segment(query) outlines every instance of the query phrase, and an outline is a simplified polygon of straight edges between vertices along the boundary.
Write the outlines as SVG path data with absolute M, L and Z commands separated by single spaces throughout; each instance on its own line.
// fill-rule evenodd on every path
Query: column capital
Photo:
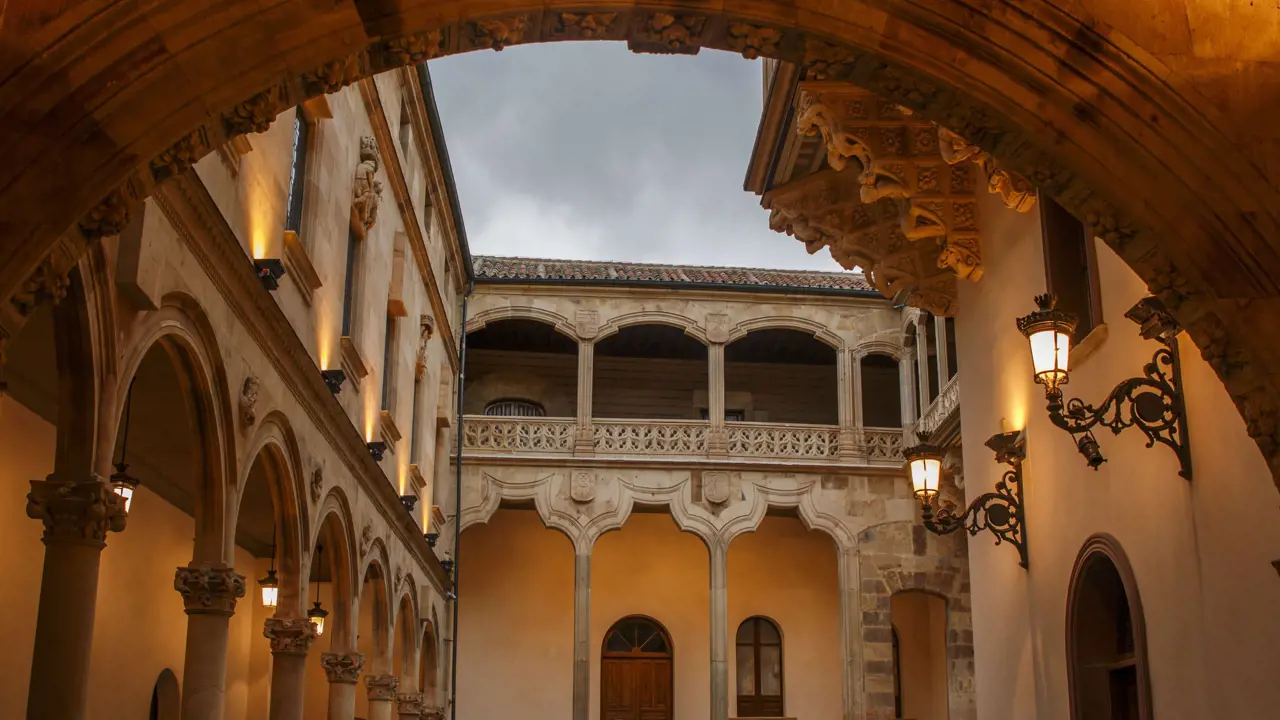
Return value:
M 393 674 L 373 674 L 365 677 L 368 699 L 372 701 L 393 701 L 397 698 L 398 678 Z
M 263 635 L 270 640 L 271 653 L 280 654 L 306 656 L 312 643 L 318 636 L 316 625 L 308 619 L 304 618 L 272 618 L 265 619 Z
M 424 693 L 416 692 L 418 693 L 398 693 L 396 696 L 397 708 L 397 712 L 402 718 L 407 717 L 420 717 L 426 711 Z
M 104 547 L 107 532 L 120 532 L 125 529 L 127 517 L 123 499 L 114 493 L 110 485 L 98 475 L 91 475 L 87 481 L 69 482 L 57 480 L 55 475 L 50 475 L 44 481 L 32 480 L 26 510 L 28 517 L 42 521 L 44 526 L 43 543 L 47 546 L 53 544 L 70 544 L 91 546 L 100 549 Z
M 222 563 L 200 563 L 176 568 L 174 587 L 183 597 L 187 615 L 208 614 L 231 616 L 234 612 L 237 599 L 244 596 L 246 591 L 245 578 L 230 567 Z
M 321 664 L 326 674 L 329 683 L 350 684 L 357 684 L 364 665 L 364 656 L 359 653 L 338 653 L 326 652 L 321 654 Z
M 433 707 L 425 707 L 422 714 L 422 720 L 444 720 L 445 716 L 445 712 L 443 708 L 431 706 Z

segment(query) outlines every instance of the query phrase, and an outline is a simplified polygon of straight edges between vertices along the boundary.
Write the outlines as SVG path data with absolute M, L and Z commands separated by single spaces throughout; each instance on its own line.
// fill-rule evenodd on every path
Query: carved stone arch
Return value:
M 729 333 L 726 345 L 746 337 L 750 333 L 758 330 L 773 329 L 785 329 L 794 330 L 812 335 L 816 339 L 839 352 L 845 349 L 845 343 L 844 339 L 832 331 L 824 324 L 807 318 L 784 316 L 770 316 L 759 318 L 753 318 L 737 324 Z
M 569 319 L 554 311 L 542 308 L 526 306 L 505 305 L 480 311 L 468 319 L 466 329 L 467 334 L 480 330 L 490 323 L 503 320 L 522 319 L 537 321 L 551 326 L 557 331 L 575 342 L 581 342 L 574 323 Z
M 164 296 L 159 309 L 142 317 L 140 322 L 128 331 L 128 338 L 122 346 L 119 374 L 114 392 L 115 401 L 109 408 L 115 415 L 106 419 L 109 429 L 102 432 L 108 448 L 114 448 L 131 383 L 144 358 L 153 347 L 160 346 L 175 364 L 179 381 L 190 385 L 185 396 L 195 404 L 191 409 L 197 419 L 195 426 L 200 434 L 198 467 L 203 471 L 197 496 L 195 544 L 192 561 L 234 564 L 234 538 L 226 538 L 228 485 L 237 481 L 233 471 L 237 466 L 235 435 L 231 430 L 231 400 L 225 368 L 212 326 L 196 299 L 182 293 L 171 293 Z
M 356 648 L 358 610 L 356 586 L 358 561 L 353 519 L 348 498 L 341 487 L 334 485 L 318 505 L 308 544 L 309 551 L 303 564 L 309 568 L 316 553 L 316 546 L 326 526 L 333 528 L 337 543 L 335 547 L 332 537 L 325 551 L 337 573 L 331 582 L 333 603 L 331 619 L 326 625 L 326 635 L 330 624 L 334 627 L 332 645 L 334 652 L 353 652 Z M 309 597 L 308 583 L 304 582 L 303 594 Z M 303 579 L 308 577 L 304 572 Z
M 859 342 L 852 350 L 854 361 L 859 361 L 867 355 L 878 354 L 889 356 L 898 361 L 902 360 L 905 355 L 904 348 L 902 344 L 884 340 L 873 339 Z
M 626 484 L 620 478 L 604 484 L 604 492 L 613 492 L 612 497 L 606 497 L 599 490 L 592 500 L 591 512 L 585 521 L 572 505 L 576 502 L 569 496 L 569 487 L 574 471 L 569 471 L 546 477 L 538 493 L 534 497 L 537 510 L 545 526 L 562 531 L 574 545 L 576 553 L 583 554 L 589 553 L 595 542 L 605 533 L 621 529 L 633 509 L 633 496 Z M 601 486 L 597 479 L 597 488 Z
M 360 561 L 359 586 L 355 589 L 357 609 L 367 602 L 372 602 L 373 638 L 373 657 L 366 657 L 366 672 L 373 674 L 391 673 L 394 622 L 393 587 L 394 580 L 388 552 L 384 540 L 380 537 L 375 537 Z M 375 567 L 378 576 L 372 580 L 373 597 L 364 597 L 364 587 Z
M 627 327 L 646 324 L 656 324 L 672 326 L 681 329 L 688 335 L 696 339 L 704 345 L 710 344 L 706 329 L 700 326 L 696 320 L 686 316 L 664 311 L 654 310 L 646 310 L 624 314 L 601 324 L 595 339 L 595 343 L 601 341 Z
M 457 517 L 449 522 L 460 522 L 459 532 L 464 532 L 473 525 L 488 523 L 499 507 L 502 499 L 502 490 L 494 485 L 494 480 L 488 473 L 480 472 L 478 480 L 475 484 L 480 495 L 480 501 L 477 505 L 463 506 Z
M 425 704 L 429 707 L 438 705 L 440 658 L 440 637 L 438 617 L 434 603 L 430 609 L 430 617 L 423 620 L 419 643 L 418 680 L 418 691 L 424 694 Z
M 418 682 L 418 665 L 420 657 L 420 642 L 418 600 L 415 584 L 411 574 L 404 576 L 410 580 L 395 588 L 392 621 L 393 632 L 401 644 L 399 683 L 399 693 L 413 693 L 421 691 Z
M 240 506 L 250 473 L 261 454 L 268 464 L 267 477 L 276 515 L 277 533 L 283 541 L 277 552 L 280 580 L 277 614 L 283 617 L 302 617 L 307 607 L 302 591 L 306 584 L 303 577 L 304 538 L 310 537 L 310 519 L 307 507 L 307 493 L 298 442 L 288 419 L 281 411 L 274 410 L 265 416 L 246 445 L 246 452 L 241 463 L 236 487 L 228 489 L 228 501 L 234 512 L 228 513 L 227 537 L 234 540 L 240 517 Z

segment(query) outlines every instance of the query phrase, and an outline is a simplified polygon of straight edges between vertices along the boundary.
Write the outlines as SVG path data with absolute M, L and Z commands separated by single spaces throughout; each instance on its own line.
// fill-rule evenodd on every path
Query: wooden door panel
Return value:
M 672 720 L 671 660 L 666 659 L 618 659 L 606 658 L 602 660 L 601 683 L 602 705 L 602 720 Z
M 635 720 L 635 711 L 634 672 L 629 661 L 604 659 L 602 663 L 601 688 L 603 709 L 602 720 Z

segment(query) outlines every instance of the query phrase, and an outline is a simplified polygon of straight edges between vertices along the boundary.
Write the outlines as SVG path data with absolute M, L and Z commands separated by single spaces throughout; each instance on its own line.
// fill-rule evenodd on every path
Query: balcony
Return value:
M 855 431 L 850 448 L 842 448 L 839 428 L 825 425 L 779 424 L 752 422 L 733 422 L 725 424 L 723 451 L 716 451 L 711 423 L 697 420 L 597 419 L 590 426 L 590 454 L 597 458 L 650 458 L 768 463 L 776 462 L 839 465 L 898 466 L 902 463 L 903 430 L 895 428 L 863 428 L 860 441 Z M 509 417 L 470 415 L 464 417 L 463 453 L 468 458 L 520 457 L 530 459 L 575 456 L 576 421 L 571 418 Z
M 959 390 L 960 386 L 958 373 L 950 379 L 933 400 L 915 426 L 915 433 L 933 435 L 946 434 L 952 429 L 952 425 L 958 426 Z

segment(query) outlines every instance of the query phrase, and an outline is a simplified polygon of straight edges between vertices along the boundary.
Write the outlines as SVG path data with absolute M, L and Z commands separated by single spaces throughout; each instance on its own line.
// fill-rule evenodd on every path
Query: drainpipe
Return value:
M 463 466 L 463 405 L 465 397 L 465 376 L 467 345 L 467 337 L 466 328 L 468 316 L 468 300 L 474 289 L 474 279 L 471 279 L 462 300 L 460 331 L 459 371 L 456 393 L 456 420 L 455 424 L 456 444 L 455 513 L 455 535 L 453 547 L 453 601 L 450 696 L 450 720 L 457 720 L 456 701 L 458 668 L 459 590 L 460 568 L 461 497 Z

